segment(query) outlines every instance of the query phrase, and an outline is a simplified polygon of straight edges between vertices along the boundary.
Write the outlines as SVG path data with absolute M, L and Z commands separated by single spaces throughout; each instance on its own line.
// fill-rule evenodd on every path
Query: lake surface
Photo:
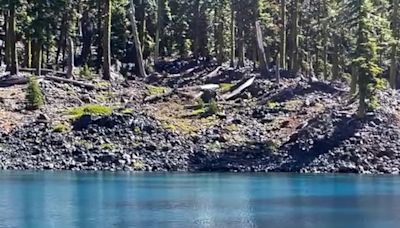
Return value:
M 273 174 L 266 175 L 250 174 L 148 174 L 106 173 L 42 172 L 14 172 L 2 171 L 0 175 L 0 228 L 16 228 L 113 227 L 231 227 L 294 227 L 298 228 L 305 227 L 321 228 L 338 227 L 382 228 L 387 227 L 400 227 L 400 177 L 380 176 L 353 176 Z

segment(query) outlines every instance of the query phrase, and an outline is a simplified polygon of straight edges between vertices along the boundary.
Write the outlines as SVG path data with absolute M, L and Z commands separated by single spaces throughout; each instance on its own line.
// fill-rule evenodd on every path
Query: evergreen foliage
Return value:
M 27 107 L 30 109 L 38 109 L 42 106 L 44 105 L 44 97 L 39 84 L 36 78 L 34 77 L 30 77 L 27 89 L 26 97 L 27 103 Z

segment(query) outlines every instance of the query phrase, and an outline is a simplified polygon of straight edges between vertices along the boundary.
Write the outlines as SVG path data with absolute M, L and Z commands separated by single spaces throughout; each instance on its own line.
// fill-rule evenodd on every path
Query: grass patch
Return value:
M 293 111 L 296 110 L 304 104 L 305 103 L 301 100 L 289 100 L 291 101 L 287 101 L 284 106 L 285 109 Z
M 102 144 L 100 147 L 101 149 L 106 150 L 113 150 L 115 146 L 113 144 L 109 143 L 104 143 L 106 144 Z
M 135 134 L 138 135 L 142 133 L 141 129 L 139 127 L 135 127 L 132 129 Z
M 165 122 L 163 122 L 162 125 L 163 128 L 167 130 L 175 131 L 177 130 L 177 126 L 176 126 L 173 124 Z
M 60 123 L 56 125 L 53 128 L 53 132 L 61 133 L 68 132 L 70 129 L 69 125 L 68 125 L 64 123 Z
M 110 82 L 102 81 L 98 81 L 100 82 L 96 82 L 96 86 L 102 88 L 107 88 L 111 86 L 111 83 Z
M 227 131 L 232 132 L 239 131 L 239 126 L 235 124 L 231 124 L 225 127 L 225 128 Z
M 125 114 L 130 114 L 134 113 L 134 109 L 130 108 L 127 108 L 121 111 L 123 112 L 120 113 Z
M 145 168 L 145 164 L 141 161 L 134 161 L 132 165 L 132 168 L 135 170 L 143 170 Z
M 192 116 L 197 116 L 210 115 L 214 115 L 218 113 L 219 111 L 219 107 L 217 101 L 214 99 L 212 99 L 210 103 L 206 104 L 202 101 L 198 101 L 198 103 L 194 111 L 189 115 Z
M 150 96 L 152 96 L 162 94 L 166 92 L 167 90 L 167 89 L 163 87 L 148 85 L 150 86 L 147 86 L 148 91 Z
M 92 149 L 93 147 L 93 143 L 89 141 L 85 140 L 78 140 L 75 144 L 75 145 L 84 147 L 86 149 Z
M 268 101 L 267 106 L 269 109 L 276 109 L 279 105 L 279 103 L 271 101 Z
M 224 93 L 224 92 L 228 92 L 231 91 L 231 90 L 234 86 L 234 84 L 230 83 L 221 83 L 220 86 L 220 91 Z
M 107 116 L 112 114 L 113 110 L 113 108 L 108 106 L 98 105 L 93 104 L 89 104 L 84 106 L 73 108 L 68 111 L 68 115 L 70 115 L 73 119 L 79 118 L 84 115 L 101 116 Z

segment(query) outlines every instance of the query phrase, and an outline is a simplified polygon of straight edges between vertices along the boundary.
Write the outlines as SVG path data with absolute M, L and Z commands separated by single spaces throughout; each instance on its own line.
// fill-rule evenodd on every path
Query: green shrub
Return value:
M 113 110 L 113 108 L 112 107 L 99 105 L 94 104 L 91 104 L 83 106 L 74 108 L 73 108 L 68 111 L 68 114 L 72 116 L 74 118 L 79 118 L 84 115 L 101 116 L 107 116 L 112 114 Z
M 218 113 L 219 111 L 219 109 L 217 101 L 214 99 L 212 99 L 209 104 L 208 109 L 208 114 L 213 115 Z
M 34 77 L 30 77 L 29 80 L 26 97 L 27 101 L 27 105 L 29 109 L 38 109 L 42 106 L 44 105 L 44 97 L 38 82 L 36 78 Z
M 89 65 L 84 65 L 83 68 L 82 67 L 79 73 L 80 76 L 86 78 L 92 78 L 92 73 L 89 67 L 87 66 Z

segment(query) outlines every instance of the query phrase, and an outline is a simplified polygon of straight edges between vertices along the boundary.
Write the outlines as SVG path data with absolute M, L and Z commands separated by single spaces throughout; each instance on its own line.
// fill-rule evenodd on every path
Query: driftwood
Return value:
M 221 97 L 225 100 L 228 100 L 233 98 L 240 94 L 243 91 L 253 84 L 255 77 L 253 77 L 251 78 L 241 85 L 236 89 L 233 91 L 227 94 L 225 94 Z

